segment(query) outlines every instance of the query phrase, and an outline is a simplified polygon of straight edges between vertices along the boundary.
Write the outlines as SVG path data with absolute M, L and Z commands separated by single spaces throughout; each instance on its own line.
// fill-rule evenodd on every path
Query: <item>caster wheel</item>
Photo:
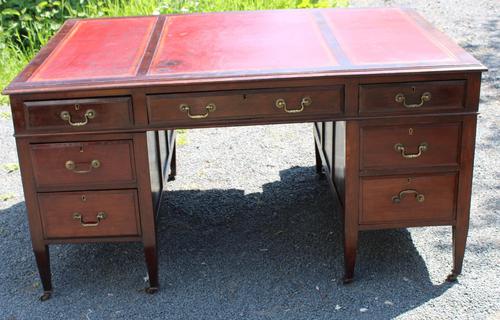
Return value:
M 447 276 L 446 281 L 451 283 L 456 282 L 457 282 L 458 278 L 458 274 L 456 274 L 452 272 L 452 273 Z
M 50 291 L 44 291 L 44 293 L 39 297 L 40 301 L 46 301 L 50 299 L 51 297 L 52 292 Z
M 158 288 L 156 287 L 149 287 L 145 289 L 145 292 L 148 294 L 154 294 L 158 292 Z

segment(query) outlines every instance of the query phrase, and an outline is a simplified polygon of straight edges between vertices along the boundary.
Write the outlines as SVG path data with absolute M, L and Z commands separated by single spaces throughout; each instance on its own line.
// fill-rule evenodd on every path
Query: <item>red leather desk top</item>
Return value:
M 137 86 L 152 83 L 161 84 L 253 79 L 335 75 L 378 74 L 435 71 L 485 70 L 481 64 L 441 33 L 430 26 L 416 12 L 395 8 L 377 9 L 328 9 L 237 12 L 146 17 L 134 17 L 76 20 L 69 20 L 55 37 L 5 91 L 6 94 L 77 88 L 100 88 Z

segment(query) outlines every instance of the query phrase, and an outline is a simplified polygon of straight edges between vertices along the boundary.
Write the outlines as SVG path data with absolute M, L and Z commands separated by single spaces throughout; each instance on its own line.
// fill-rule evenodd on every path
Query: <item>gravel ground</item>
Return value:
M 41 289 L 31 248 L 19 173 L 0 168 L 0 196 L 0 216 L 0 319 L 7 319 L 278 319 L 457 319 L 500 319 L 499 220 L 499 109 L 499 8 L 497 1 L 450 0 L 444 1 L 353 1 L 355 6 L 403 5 L 416 8 L 421 14 L 465 47 L 491 70 L 485 75 L 482 89 L 469 239 L 464 265 L 464 272 L 457 284 L 443 282 L 451 267 L 451 227 L 441 227 L 363 232 L 360 239 L 356 282 L 344 287 L 339 280 L 342 270 L 341 226 L 339 216 L 335 213 L 326 182 L 315 178 L 312 125 L 284 125 L 195 130 L 188 131 L 185 143 L 178 148 L 178 179 L 168 185 L 169 191 L 159 223 L 160 269 L 162 289 L 157 295 L 150 296 L 139 292 L 144 286 L 145 267 L 139 244 L 98 244 L 51 246 L 55 293 L 52 299 L 44 303 L 37 302 Z M 11 120 L 4 118 L 9 109 L 4 106 L 0 108 L 0 164 L 17 162 Z

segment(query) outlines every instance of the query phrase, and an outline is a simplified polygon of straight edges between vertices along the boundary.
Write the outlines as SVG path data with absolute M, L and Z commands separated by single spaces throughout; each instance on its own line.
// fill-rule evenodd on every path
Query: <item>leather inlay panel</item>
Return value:
M 221 72 L 245 70 L 306 69 L 331 66 L 338 64 L 324 39 L 313 15 L 307 11 L 285 10 L 287 11 L 269 11 L 246 13 L 185 15 L 168 17 L 154 58 L 149 73 L 155 75 L 178 73 Z
M 95 20 L 82 20 L 77 22 L 72 31 L 54 50 L 46 60 L 28 80 L 29 82 L 63 80 L 88 79 L 116 77 L 130 77 L 135 75 L 156 21 L 158 17 L 145 17 L 143 18 L 105 19 Z
M 453 53 L 435 39 L 431 35 L 409 18 L 407 14 L 400 9 L 394 8 L 388 8 L 375 11 L 369 9 L 349 10 L 331 10 L 324 13 L 337 40 L 351 62 L 358 65 L 373 64 L 402 64 L 428 62 L 452 62 L 457 60 Z

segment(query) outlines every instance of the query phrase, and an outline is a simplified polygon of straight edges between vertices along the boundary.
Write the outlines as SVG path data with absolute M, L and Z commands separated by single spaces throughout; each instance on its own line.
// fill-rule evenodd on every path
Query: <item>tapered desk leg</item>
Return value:
M 316 173 L 321 176 L 324 176 L 323 168 L 322 163 L 321 154 L 320 156 L 320 151 L 318 148 L 317 141 L 314 142 L 315 156 L 315 161 L 316 161 L 315 165 Z
M 456 223 L 452 228 L 453 246 L 453 268 L 451 274 L 449 274 L 446 280 L 450 282 L 456 281 L 458 276 L 462 271 L 462 267 L 467 239 L 469 225 L 470 207 L 472 187 L 472 181 L 474 157 L 475 138 L 476 132 L 476 115 L 466 116 L 463 122 L 461 148 L 461 166 L 460 171 Z
M 450 282 L 455 282 L 462 271 L 462 267 L 465 250 L 467 235 L 468 231 L 468 227 L 462 226 L 457 225 L 452 227 L 453 247 L 453 268 L 450 274 L 448 275 L 446 280 Z
M 152 191 L 152 185 L 150 173 L 150 166 L 157 167 L 157 172 L 151 173 L 160 175 L 155 181 L 161 181 L 161 168 L 160 164 L 153 161 L 150 164 L 149 157 L 149 151 L 153 154 L 157 151 L 155 144 L 148 148 L 148 143 L 147 132 L 134 134 L 134 145 L 137 173 L 141 225 L 142 237 L 149 282 L 149 286 L 144 290 L 148 293 L 153 293 L 157 292 L 159 288 L 158 265 L 158 257 L 156 227 L 156 215 L 154 205 L 155 201 L 158 208 L 160 197 L 155 197 L 154 193 L 161 192 L 161 187 L 154 185 L 155 192 Z M 154 139 L 149 140 L 154 142 Z
M 358 235 L 358 231 L 352 228 L 349 223 L 345 223 L 344 230 L 344 272 L 343 283 L 347 284 L 352 282 L 354 277 L 354 272 L 356 260 L 357 250 Z
M 345 284 L 353 282 L 356 259 L 359 228 L 359 221 L 358 217 L 359 213 L 359 124 L 355 121 L 347 121 L 345 132 L 345 145 L 346 149 L 345 160 L 345 188 L 344 211 L 344 264 L 345 272 L 343 280 Z
M 152 294 L 157 292 L 159 288 L 158 269 L 158 256 L 156 243 L 152 244 L 148 244 L 144 243 L 144 249 L 145 257 L 148 273 L 149 282 L 149 286 L 145 290 L 147 293 Z
M 35 248 L 33 249 L 37 265 L 39 272 L 44 293 L 40 298 L 41 302 L 47 300 L 51 297 L 52 291 L 51 273 L 50 266 L 50 260 L 49 249 L 47 245 L 44 245 L 39 248 Z
M 44 301 L 50 298 L 53 290 L 51 277 L 49 249 L 44 241 L 42 224 L 40 218 L 36 190 L 33 181 L 33 167 L 30 160 L 29 139 L 25 138 L 17 138 L 16 141 L 24 193 L 27 213 L 33 250 L 41 281 L 44 292 L 40 299 Z
M 176 174 L 176 141 L 174 137 L 173 142 L 172 153 L 170 165 L 170 172 L 168 176 L 168 181 L 172 181 L 175 180 Z

